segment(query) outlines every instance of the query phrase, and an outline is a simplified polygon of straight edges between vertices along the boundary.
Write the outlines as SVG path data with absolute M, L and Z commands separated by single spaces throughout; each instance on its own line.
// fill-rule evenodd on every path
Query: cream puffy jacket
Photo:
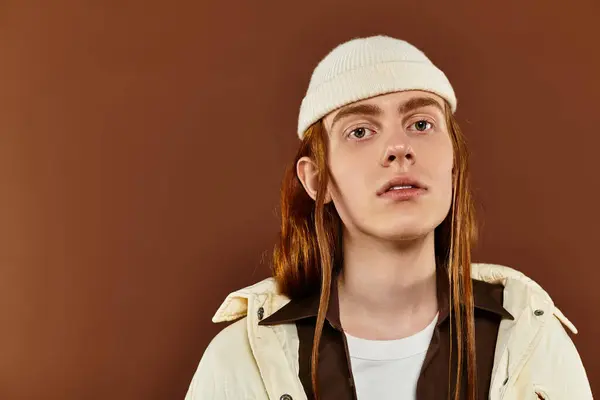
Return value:
M 472 264 L 473 279 L 504 284 L 504 307 L 514 316 L 514 320 L 504 319 L 500 324 L 489 396 L 489 400 L 528 400 L 533 399 L 568 400 L 588 400 L 593 398 L 588 380 L 578 352 L 563 326 L 577 334 L 576 329 L 553 303 L 550 297 L 540 286 L 520 272 L 507 267 L 493 264 Z M 213 322 L 223 322 L 242 318 L 224 329 L 211 341 L 201 360 L 190 385 L 185 400 L 308 400 L 298 376 L 298 338 L 295 324 L 259 326 L 258 309 L 262 308 L 266 317 L 283 307 L 290 299 L 277 293 L 274 280 L 270 278 L 228 295 L 213 318 Z

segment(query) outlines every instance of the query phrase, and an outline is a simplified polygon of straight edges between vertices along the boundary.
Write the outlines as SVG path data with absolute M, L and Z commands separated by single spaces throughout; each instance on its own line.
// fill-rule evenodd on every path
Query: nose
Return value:
M 381 161 L 382 165 L 386 167 L 391 165 L 392 163 L 397 162 L 401 164 L 405 162 L 414 163 L 415 157 L 414 151 L 407 138 L 399 138 L 395 137 L 394 140 L 387 144 L 384 150 Z

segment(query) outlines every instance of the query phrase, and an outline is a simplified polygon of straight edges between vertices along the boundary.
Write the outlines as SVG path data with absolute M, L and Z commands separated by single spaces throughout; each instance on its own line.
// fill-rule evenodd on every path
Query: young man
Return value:
M 382 36 L 354 39 L 333 49 L 316 67 L 300 110 L 298 132 L 301 141 L 299 151 L 284 180 L 281 201 L 281 236 L 273 257 L 273 277 L 229 295 L 212 320 L 216 322 L 240 319 L 217 335 L 206 350 L 185 399 L 275 399 L 286 400 L 321 399 L 419 399 L 592 399 L 591 392 L 581 360 L 563 325 L 576 332 L 542 288 L 517 271 L 500 265 L 471 263 L 471 244 L 476 235 L 474 209 L 469 187 L 468 155 L 463 136 L 453 116 L 457 102 L 450 81 L 421 51 L 404 41 Z

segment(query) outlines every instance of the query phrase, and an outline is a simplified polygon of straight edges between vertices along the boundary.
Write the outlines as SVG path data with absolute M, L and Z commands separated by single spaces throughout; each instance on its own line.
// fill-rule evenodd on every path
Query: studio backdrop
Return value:
M 229 292 L 269 276 L 269 256 L 278 231 L 277 209 L 280 180 L 298 145 L 295 129 L 300 102 L 315 64 L 334 46 L 353 37 L 384 33 L 416 44 L 446 72 L 458 96 L 458 117 L 472 152 L 472 172 L 481 230 L 474 261 L 504 264 L 521 270 L 541 284 L 581 332 L 572 337 L 581 354 L 595 392 L 600 391 L 600 294 L 599 232 L 600 222 L 599 135 L 600 7 L 597 1 L 548 2 L 515 0 L 499 2 L 374 0 L 370 1 L 56 1 L 1 1 L 0 7 L 0 400 L 75 399 L 147 400 L 182 399 L 208 342 L 222 327 L 210 323 L 214 311 Z

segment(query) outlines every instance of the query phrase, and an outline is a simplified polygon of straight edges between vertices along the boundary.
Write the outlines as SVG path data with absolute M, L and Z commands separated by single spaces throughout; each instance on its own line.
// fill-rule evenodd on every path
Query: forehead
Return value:
M 439 96 L 433 93 L 419 90 L 412 90 L 410 91 L 403 91 L 380 95 L 348 104 L 333 111 L 326 115 L 323 119 L 324 124 L 327 128 L 331 127 L 332 122 L 337 114 L 346 107 L 365 104 L 375 105 L 384 110 L 391 107 L 392 108 L 397 109 L 398 105 L 414 98 L 429 98 L 435 100 L 443 110 L 444 106 L 444 100 Z

